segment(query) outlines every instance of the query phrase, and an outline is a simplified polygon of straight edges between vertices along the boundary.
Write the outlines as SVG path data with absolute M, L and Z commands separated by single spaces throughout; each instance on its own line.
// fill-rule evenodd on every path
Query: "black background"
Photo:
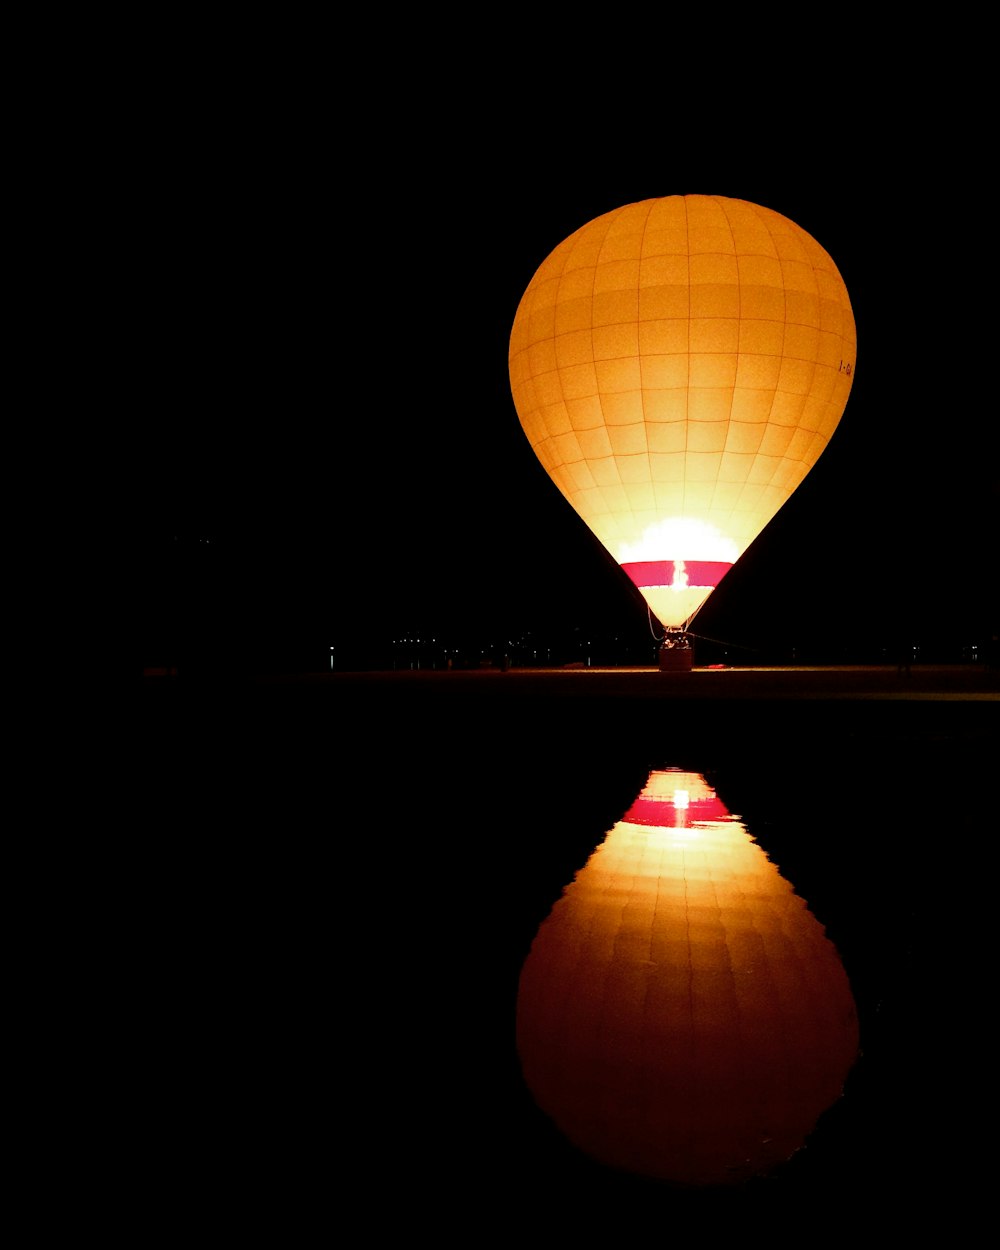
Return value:
M 518 635 L 601 631 L 648 637 L 645 605 L 544 476 L 521 432 L 510 396 L 506 346 L 518 301 L 537 266 L 564 237 L 597 215 L 641 198 L 692 192 L 742 197 L 785 214 L 813 235 L 836 260 L 852 298 L 859 340 L 854 388 L 838 432 L 817 467 L 699 616 L 695 630 L 741 647 L 775 646 L 841 659 L 846 639 L 865 639 L 867 659 L 905 638 L 952 657 L 995 631 L 996 431 L 990 302 L 995 265 L 990 200 L 978 171 L 982 129 L 973 99 L 929 94 L 916 67 L 894 67 L 892 81 L 818 62 L 813 70 L 713 75 L 708 96 L 693 63 L 679 77 L 614 83 L 565 54 L 544 71 L 536 53 L 489 72 L 436 57 L 355 93 L 298 40 L 252 57 L 183 54 L 136 87 L 129 116 L 116 112 L 116 245 L 127 261 L 121 285 L 120 392 L 140 435 L 134 478 L 141 641 L 144 664 L 187 653 L 207 663 L 321 667 L 335 643 L 346 664 L 384 660 L 391 638 L 445 636 L 491 645 Z

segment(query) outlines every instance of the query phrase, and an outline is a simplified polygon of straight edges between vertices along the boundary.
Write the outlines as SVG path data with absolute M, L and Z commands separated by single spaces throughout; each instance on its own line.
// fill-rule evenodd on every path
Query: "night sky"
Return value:
M 992 205 L 967 171 L 970 139 L 927 146 L 926 117 L 885 112 L 849 127 L 835 122 L 837 107 L 777 116 L 774 99 L 741 104 L 736 132 L 693 110 L 678 129 L 663 111 L 639 110 L 640 125 L 590 99 L 587 126 L 556 102 L 537 111 L 484 109 L 486 89 L 399 110 L 392 128 L 364 132 L 331 108 L 322 83 L 288 74 L 281 97 L 204 75 L 185 94 L 144 107 L 121 228 L 132 261 L 123 317 L 126 389 L 134 396 L 140 436 L 137 487 L 141 643 L 146 664 L 189 650 L 220 664 L 238 651 L 276 665 L 322 664 L 331 644 L 361 656 L 402 635 L 479 639 L 588 630 L 647 635 L 646 606 L 543 474 L 520 429 L 509 390 L 506 345 L 517 304 L 536 267 L 564 237 L 602 212 L 652 196 L 706 192 L 747 199 L 791 217 L 830 252 L 850 291 L 858 329 L 858 361 L 851 398 L 834 438 L 813 472 L 698 615 L 694 631 L 750 651 L 772 640 L 806 651 L 848 638 L 969 644 L 996 631 L 997 400 L 991 367 L 995 318 L 989 308 Z

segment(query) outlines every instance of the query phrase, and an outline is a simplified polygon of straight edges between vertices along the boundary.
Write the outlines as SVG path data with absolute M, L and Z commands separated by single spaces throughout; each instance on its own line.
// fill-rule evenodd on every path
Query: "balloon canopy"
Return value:
M 724 196 L 676 195 L 627 205 L 589 222 L 559 245 L 540 266 L 519 303 L 510 339 L 510 380 L 518 416 L 533 449 L 558 488 L 630 577 L 659 621 L 670 630 L 686 628 L 719 581 L 797 488 L 823 451 L 842 416 L 853 381 L 857 335 L 847 289 L 831 257 L 807 232 L 775 211 Z

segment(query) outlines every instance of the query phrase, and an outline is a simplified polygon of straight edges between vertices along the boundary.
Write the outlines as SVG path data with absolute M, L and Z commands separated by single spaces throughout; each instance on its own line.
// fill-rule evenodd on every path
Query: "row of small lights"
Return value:
M 424 639 L 420 638 L 401 638 L 392 640 L 392 646 L 437 644 L 437 638 Z M 527 646 L 530 645 L 523 640 L 517 641 L 507 639 L 504 645 L 508 647 Z M 445 654 L 452 653 L 457 654 L 460 648 L 451 648 L 443 647 Z M 580 645 L 588 647 L 592 644 L 590 639 L 579 639 Z M 492 644 L 488 647 L 480 647 L 482 653 L 492 648 Z M 331 645 L 329 649 L 331 653 L 335 651 L 335 646 Z M 612 641 L 619 641 L 615 637 Z

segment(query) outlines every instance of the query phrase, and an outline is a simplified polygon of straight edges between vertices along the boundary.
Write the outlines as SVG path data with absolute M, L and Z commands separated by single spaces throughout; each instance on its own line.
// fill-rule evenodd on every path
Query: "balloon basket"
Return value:
M 686 637 L 674 638 L 667 636 L 658 651 L 658 667 L 661 672 L 690 672 L 693 667 L 693 651 Z

